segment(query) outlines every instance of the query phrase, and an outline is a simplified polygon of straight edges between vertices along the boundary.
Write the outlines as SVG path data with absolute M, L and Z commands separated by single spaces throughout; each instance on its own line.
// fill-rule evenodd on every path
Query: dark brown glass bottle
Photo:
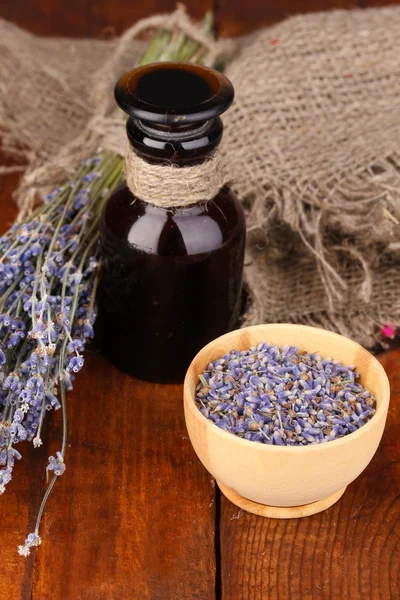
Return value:
M 124 182 L 110 197 L 104 209 L 101 230 L 102 266 L 98 294 L 100 342 L 104 353 L 112 363 L 127 373 L 142 379 L 159 382 L 181 382 L 189 363 L 200 348 L 213 339 L 237 326 L 241 301 L 243 259 L 245 239 L 245 222 L 243 208 L 234 194 L 226 186 L 211 200 L 182 208 L 161 208 L 135 198 Z M 200 66 L 177 63 L 161 63 L 136 69 L 123 76 L 117 84 L 115 92 L 117 102 L 130 116 L 127 123 L 127 134 L 132 147 L 141 158 L 156 164 L 172 163 L 182 168 L 203 161 L 215 150 L 222 136 L 222 123 L 219 116 L 233 101 L 233 87 L 223 75 Z

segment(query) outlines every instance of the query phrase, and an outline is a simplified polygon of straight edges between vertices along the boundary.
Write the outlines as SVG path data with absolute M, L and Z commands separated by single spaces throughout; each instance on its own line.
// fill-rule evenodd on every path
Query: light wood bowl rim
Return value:
M 229 443 L 234 444 L 246 445 L 256 451 L 268 453 L 273 452 L 295 453 L 304 452 L 310 453 L 333 450 L 346 444 L 350 444 L 362 436 L 366 436 L 388 409 L 390 396 L 390 385 L 386 372 L 375 356 L 355 341 L 340 334 L 322 328 L 288 323 L 271 323 L 251 326 L 227 333 L 213 340 L 199 351 L 194 358 L 187 371 L 184 382 L 184 402 L 186 407 L 195 418 L 211 429 L 212 435 L 217 436 Z M 318 331 L 344 344 L 350 344 L 361 353 L 367 354 L 374 363 L 381 378 L 384 391 L 379 399 L 375 415 L 360 429 L 341 438 L 321 444 L 310 444 L 302 446 L 282 446 L 257 443 L 224 431 L 218 427 L 210 420 L 203 416 L 195 402 L 195 389 L 193 390 L 189 380 L 194 369 L 194 364 L 202 354 L 215 345 L 229 339 L 234 334 L 240 332 L 253 331 L 271 326 L 286 328 L 301 328 L 305 331 Z M 226 352 L 234 348 L 229 347 Z

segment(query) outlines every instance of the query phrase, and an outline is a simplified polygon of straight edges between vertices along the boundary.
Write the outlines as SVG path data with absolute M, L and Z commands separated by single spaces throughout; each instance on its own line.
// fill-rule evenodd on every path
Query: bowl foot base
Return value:
M 247 499 L 241 496 L 236 492 L 217 481 L 217 483 L 221 491 L 233 504 L 246 511 L 260 516 L 279 519 L 286 519 L 306 517 L 323 511 L 330 507 L 339 500 L 346 490 L 346 487 L 331 495 L 318 501 L 300 506 L 286 507 L 281 507 L 269 506 L 257 503 Z

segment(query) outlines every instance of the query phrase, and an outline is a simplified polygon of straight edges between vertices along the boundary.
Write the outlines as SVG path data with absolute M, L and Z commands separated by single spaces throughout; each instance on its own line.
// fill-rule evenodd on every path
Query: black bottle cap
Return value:
M 115 87 L 115 99 L 120 108 L 134 119 L 152 125 L 159 125 L 168 126 L 173 130 L 201 123 L 217 117 L 229 108 L 234 98 L 234 90 L 230 81 L 222 74 L 212 69 L 190 63 L 163 62 L 138 67 L 126 73 L 120 78 Z

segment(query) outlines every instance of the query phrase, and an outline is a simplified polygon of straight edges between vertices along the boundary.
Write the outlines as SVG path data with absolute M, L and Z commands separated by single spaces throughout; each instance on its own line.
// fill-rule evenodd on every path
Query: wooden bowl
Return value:
M 231 332 L 216 339 L 203 348 L 196 356 L 188 369 L 184 384 L 184 406 L 186 423 L 191 442 L 198 457 L 208 471 L 215 477 L 222 492 L 234 503 L 246 510 L 260 515 L 281 518 L 301 517 L 316 513 L 329 507 L 340 498 L 346 488 L 368 465 L 375 453 L 383 433 L 389 404 L 390 391 L 388 379 L 382 366 L 368 351 L 350 339 L 329 331 L 307 326 L 287 324 L 269 324 L 249 327 Z M 318 352 L 323 358 L 331 357 L 346 365 L 354 364 L 360 375 L 360 380 L 364 387 L 374 394 L 377 402 L 376 413 L 369 422 L 357 431 L 335 441 L 301 447 L 293 447 L 266 445 L 246 440 L 224 431 L 202 415 L 195 403 L 195 391 L 201 374 L 211 361 L 222 357 L 233 349 L 244 350 L 261 342 L 282 346 L 286 344 L 298 346 L 301 351 Z

